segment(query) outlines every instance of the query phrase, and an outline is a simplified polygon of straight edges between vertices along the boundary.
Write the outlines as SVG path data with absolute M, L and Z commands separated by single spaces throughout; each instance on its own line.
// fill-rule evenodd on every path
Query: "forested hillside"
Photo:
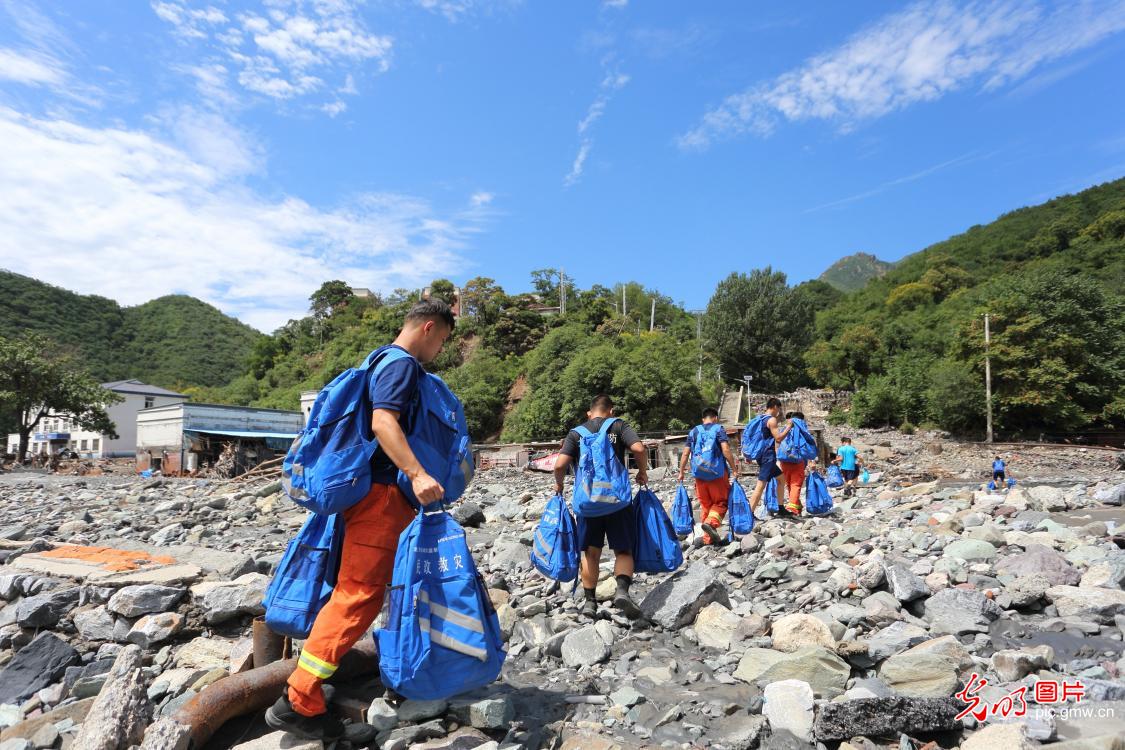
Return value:
M 245 371 L 248 355 L 260 333 L 201 301 L 185 295 L 165 296 L 135 307 L 121 307 L 115 301 L 98 296 L 77 294 L 22 275 L 0 270 L 0 331 L 9 338 L 25 332 L 39 332 L 73 353 L 95 378 L 105 381 L 133 378 L 168 388 L 223 386 Z
M 856 253 L 840 259 L 834 263 L 820 275 L 819 279 L 846 293 L 854 292 L 864 287 L 870 280 L 884 275 L 894 264 L 879 259 L 873 255 L 866 253 Z
M 884 275 L 817 315 L 815 343 L 804 359 L 814 382 L 839 388 L 859 388 L 851 417 L 858 424 L 933 422 L 956 432 L 983 432 L 983 314 L 990 313 L 992 369 L 997 429 L 1002 433 L 1036 434 L 1045 431 L 1077 428 L 1093 423 L 1122 423 L 1125 412 L 1125 180 L 1114 181 L 1034 207 L 1017 210 L 903 259 Z

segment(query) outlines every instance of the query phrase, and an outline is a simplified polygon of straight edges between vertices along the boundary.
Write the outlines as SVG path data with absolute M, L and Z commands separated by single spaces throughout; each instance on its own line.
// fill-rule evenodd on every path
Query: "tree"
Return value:
M 534 269 L 531 273 L 532 284 L 543 305 L 556 306 L 560 304 L 559 286 L 561 275 L 562 283 L 566 285 L 568 301 L 572 297 L 573 279 L 555 268 Z
M 108 405 L 123 400 L 120 396 L 103 388 L 85 372 L 77 367 L 69 356 L 59 354 L 50 340 L 38 334 L 29 334 L 17 339 L 0 338 L 0 409 L 14 415 L 18 425 L 20 459 L 27 453 L 30 436 L 45 416 L 67 415 L 80 428 L 103 433 L 114 440 L 119 436 L 105 409 Z
M 502 287 L 489 277 L 476 277 L 466 282 L 462 290 L 462 315 L 473 320 L 480 328 L 494 325 L 508 297 Z
M 455 285 L 450 281 L 446 279 L 437 279 L 432 282 L 430 286 L 430 295 L 432 299 L 438 299 L 443 301 L 452 306 L 455 304 L 457 295 Z
M 704 339 L 721 364 L 727 379 L 740 379 L 743 374 L 753 374 L 754 389 L 759 392 L 775 392 L 795 387 L 803 381 L 802 356 L 812 337 L 813 312 L 808 297 L 787 286 L 785 274 L 768 268 L 753 270 L 749 275 L 734 273 L 719 283 L 708 305 L 703 322 Z
M 339 280 L 331 280 L 323 283 L 310 297 L 311 306 L 310 310 L 316 320 L 323 320 L 327 318 L 339 307 L 346 304 L 353 299 L 354 295 L 349 285 Z
M 1062 271 L 1031 272 L 999 278 L 989 289 L 992 300 L 965 326 L 958 354 L 982 377 L 984 348 L 982 312 L 990 312 L 991 356 L 995 422 L 999 430 L 1036 433 L 1045 429 L 1073 429 L 1095 421 L 1125 388 L 1125 307 L 1119 294 L 1110 295 L 1093 276 Z

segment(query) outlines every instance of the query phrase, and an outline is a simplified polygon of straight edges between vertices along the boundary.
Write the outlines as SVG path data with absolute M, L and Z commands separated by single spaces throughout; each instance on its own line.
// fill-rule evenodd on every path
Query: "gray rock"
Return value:
M 772 580 L 779 579 L 784 576 L 787 571 L 789 566 L 787 562 L 783 561 L 771 561 L 762 564 L 755 569 L 752 577 L 756 580 Z
M 399 720 L 397 710 L 382 698 L 376 698 L 369 707 L 366 716 L 366 722 L 374 726 L 380 732 L 388 731 L 397 726 Z
M 265 575 L 258 573 L 248 573 L 228 582 L 204 582 L 191 587 L 191 591 L 194 601 L 206 610 L 205 618 L 210 624 L 220 623 L 242 615 L 261 615 L 264 611 L 261 602 L 270 579 Z
M 68 588 L 57 589 L 22 599 L 17 603 L 15 612 L 16 620 L 22 627 L 31 628 L 53 628 L 77 604 L 80 591 L 76 586 Z
M 1049 669 L 1054 660 L 1054 651 L 1050 646 L 1041 645 L 1034 648 L 998 651 L 992 655 L 992 666 L 998 677 L 1005 682 L 1013 682 L 1022 678 L 1038 669 Z
M 18 652 L 0 671 L 0 704 L 9 703 L 18 704 L 35 694 L 39 690 L 59 680 L 67 668 L 79 661 L 79 654 L 75 649 L 50 632 L 43 632 Z
M 610 693 L 609 697 L 611 702 L 615 705 L 630 708 L 635 705 L 645 701 L 645 696 L 629 685 L 625 685 Z
M 1002 611 L 996 603 L 979 592 L 953 588 L 949 588 L 938 592 L 925 601 L 924 606 L 925 619 L 929 622 L 933 632 L 943 634 L 947 633 L 956 635 L 969 632 L 987 632 L 990 623 L 1001 615 Z
M 800 680 L 809 684 L 817 696 L 831 698 L 843 693 L 851 671 L 850 666 L 834 653 L 819 647 L 810 647 L 791 654 L 787 654 L 764 648 L 749 648 L 745 651 L 733 676 L 746 682 L 760 684 L 790 679 Z
M 1110 559 L 1090 565 L 1083 575 L 1079 584 L 1080 588 L 1101 587 L 1115 589 L 1125 588 L 1125 556 L 1119 555 Z
M 489 555 L 488 566 L 491 571 L 517 571 L 530 569 L 529 548 L 518 541 L 508 538 L 501 538 L 496 540 Z
M 867 638 L 868 655 L 875 663 L 888 658 L 928 639 L 929 635 L 925 629 L 905 622 L 897 621 L 882 629 Z
M 1082 588 L 1071 586 L 1054 586 L 1047 590 L 1046 595 L 1054 604 L 1060 616 L 1082 619 L 1090 619 L 1103 624 L 1111 624 L 1115 615 L 1125 613 L 1125 591 L 1098 587 Z
M 600 663 L 606 660 L 610 654 L 610 648 L 592 625 L 588 625 L 570 633 L 562 640 L 561 653 L 563 661 L 568 667 L 579 668 Z
M 115 617 L 103 605 L 92 609 L 74 613 L 72 620 L 79 633 L 85 640 L 94 641 L 116 641 L 123 640 L 127 634 L 129 629 L 128 623 Z
M 907 602 L 930 595 L 930 590 L 922 579 L 901 563 L 891 563 L 883 566 L 890 592 L 900 601 Z
M 1047 576 L 1040 574 L 1020 576 L 1010 584 L 1006 586 L 1004 590 L 1011 599 L 1011 607 L 1022 608 L 1030 607 L 1042 600 L 1047 590 L 1053 585 Z
M 1094 498 L 1096 501 L 1115 506 L 1125 505 L 1125 483 L 1095 492 Z
M 712 602 L 717 602 L 731 608 L 726 586 L 718 580 L 713 569 L 702 563 L 695 563 L 661 582 L 648 593 L 640 604 L 640 608 L 647 619 L 667 629 L 676 629 L 693 622 L 701 609 Z
M 486 520 L 485 513 L 478 504 L 470 501 L 463 501 L 455 505 L 449 512 L 453 517 L 461 526 L 476 528 L 481 526 Z
M 962 538 L 946 546 L 943 551 L 943 556 L 965 560 L 969 562 L 988 561 L 993 559 L 997 556 L 996 548 L 990 543 L 979 540 Z
M 995 565 L 996 572 L 1017 577 L 1036 575 L 1043 575 L 1054 585 L 1075 585 L 1079 583 L 1080 573 L 1060 554 L 1047 546 L 1032 544 L 1026 547 L 1023 553 L 1002 558 Z
M 442 700 L 406 700 L 399 707 L 397 712 L 399 721 L 416 724 L 437 717 L 443 716 L 448 708 L 448 701 Z
M 823 704 L 819 709 L 814 726 L 814 734 L 817 740 L 824 742 L 844 740 L 859 736 L 897 736 L 903 734 L 912 735 L 958 729 L 962 726 L 956 717 L 964 705 L 955 698 L 888 697 L 851 700 Z
M 768 684 L 765 688 L 762 713 L 769 721 L 772 729 L 788 731 L 798 738 L 806 742 L 811 742 L 813 738 L 814 704 L 814 694 L 809 684 L 798 680 L 783 680 Z
M 505 697 L 487 699 L 475 702 L 469 708 L 470 723 L 474 728 L 491 730 L 508 729 L 510 723 L 515 717 L 515 708 L 510 698 Z
M 1065 494 L 1061 489 L 1049 486 L 1034 486 L 1025 490 L 1028 500 L 1029 507 L 1033 510 L 1048 512 L 1053 512 L 1066 510 Z
M 182 630 L 185 622 L 183 615 L 173 612 L 165 612 L 146 616 L 139 619 L 128 633 L 126 639 L 144 649 L 149 649 L 155 644 L 167 640 Z
M 110 598 L 106 605 L 108 610 L 128 618 L 135 618 L 147 614 L 169 611 L 183 596 L 185 592 L 182 588 L 148 584 L 150 585 L 128 586 L 121 589 Z

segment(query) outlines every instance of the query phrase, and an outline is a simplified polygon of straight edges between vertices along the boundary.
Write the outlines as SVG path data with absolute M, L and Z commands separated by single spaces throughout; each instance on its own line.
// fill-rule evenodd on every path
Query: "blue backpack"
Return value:
M 370 429 L 370 404 L 367 391 L 369 377 L 378 377 L 387 364 L 411 356 L 398 346 L 386 346 L 372 352 L 360 367 L 344 371 L 322 390 L 313 405 L 308 422 L 291 447 L 283 462 L 283 489 L 294 502 L 316 513 L 331 514 L 346 510 L 367 495 L 371 486 L 370 462 L 378 445 Z M 443 486 L 446 501 L 459 498 L 473 475 L 472 449 L 461 404 L 438 376 L 422 372 L 419 379 L 411 430 L 406 436 L 409 445 L 425 471 Z M 400 470 L 397 483 L 408 500 L 418 508 L 409 479 Z
M 631 487 L 628 470 L 617 458 L 608 436 L 608 431 L 617 418 L 611 417 L 605 419 L 597 433 L 592 433 L 582 425 L 575 429 L 581 437 L 580 456 L 575 472 L 576 476 L 572 502 L 576 514 L 586 517 L 596 517 L 611 514 L 624 508 L 630 503 Z
M 831 512 L 833 508 L 833 502 L 824 478 L 819 472 L 814 471 L 809 473 L 806 483 L 805 511 L 811 515 L 823 515 Z
M 843 486 L 845 482 L 840 467 L 834 464 L 828 465 L 826 476 L 826 483 L 829 488 L 833 488 Z
M 990 491 L 994 491 L 998 488 L 994 480 L 990 480 L 986 488 Z
M 266 625 L 275 632 L 293 638 L 303 639 L 308 636 L 317 615 L 329 599 L 336 582 L 344 531 L 344 520 L 341 514 L 329 515 L 310 513 L 297 535 L 289 542 L 263 598 Z
M 497 678 L 506 656 L 499 621 L 467 544 L 463 528 L 445 511 L 419 513 L 400 537 L 388 599 L 386 626 L 376 631 L 382 683 L 411 700 L 439 700 L 489 684 Z
M 683 564 L 682 551 L 671 520 L 656 495 L 646 487 L 642 487 L 638 491 L 634 499 L 637 528 L 633 553 L 635 572 L 657 573 L 673 572 Z
M 766 426 L 771 414 L 765 413 L 757 416 L 747 425 L 742 434 L 741 447 L 744 458 L 753 461 L 760 462 L 765 452 L 773 446 L 774 440 Z
M 674 529 L 677 535 L 685 536 L 691 533 L 694 527 L 694 516 L 690 498 L 685 486 L 681 483 L 677 489 L 672 511 L 672 521 Z
M 728 498 L 728 521 L 732 533 L 740 536 L 751 533 L 754 527 L 754 518 L 747 495 L 737 480 L 731 486 Z
M 776 478 L 769 481 L 766 485 L 763 495 L 763 501 L 765 505 L 770 512 L 775 514 L 780 512 L 778 496 L 777 481 Z
M 816 442 L 803 420 L 799 418 L 791 418 L 792 426 L 779 446 L 777 454 L 780 461 L 795 462 L 813 460 L 818 457 Z
M 719 435 L 723 429 L 718 423 L 710 425 L 700 425 L 694 428 L 689 435 L 691 447 L 691 470 L 694 477 L 705 481 L 722 478 L 726 473 L 726 461 L 723 455 Z
M 576 579 L 579 571 L 579 538 L 576 522 L 562 496 L 556 494 L 548 503 L 535 531 L 530 553 L 531 564 L 542 574 L 551 579 L 562 582 L 568 582 Z

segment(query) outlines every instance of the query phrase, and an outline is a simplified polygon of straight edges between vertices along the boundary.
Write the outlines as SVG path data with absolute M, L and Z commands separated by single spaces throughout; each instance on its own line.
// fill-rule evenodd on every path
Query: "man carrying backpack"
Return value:
M 327 604 L 321 609 L 304 644 L 297 668 L 289 678 L 287 692 L 265 713 L 268 726 L 309 739 L 323 740 L 326 744 L 345 737 L 345 726 L 328 713 L 321 684 L 333 675 L 342 657 L 368 630 L 383 606 L 384 592 L 391 580 L 399 536 L 416 515 L 397 484 L 400 470 L 407 476 L 417 500 L 424 506 L 444 498 L 444 487 L 424 470 L 405 438 L 415 420 L 436 418 L 415 408 L 422 365 L 436 358 L 456 324 L 449 306 L 441 300 L 426 300 L 412 306 L 393 345 L 410 354 L 393 361 L 367 383 L 372 414 L 370 424 L 379 446 L 372 459 L 372 487 L 364 498 L 344 512 L 345 530 L 336 585 Z M 346 739 L 362 745 L 374 736 L 374 727 L 362 724 L 349 726 Z
M 738 464 L 731 451 L 727 434 L 719 422 L 719 414 L 714 408 L 708 407 L 702 412 L 702 424 L 695 427 L 689 432 L 684 450 L 681 457 L 679 476 L 680 484 L 684 481 L 689 461 L 695 481 L 696 492 L 701 508 L 701 527 L 704 534 L 703 544 L 716 544 L 722 540 L 717 530 L 726 515 L 730 490 L 730 476 L 738 474 Z
M 781 412 L 782 402 L 776 397 L 771 397 L 767 400 L 763 414 L 756 418 L 758 435 L 751 436 L 765 445 L 755 456 L 759 466 L 758 478 L 750 499 L 751 509 L 755 510 L 760 502 L 767 484 L 783 473 L 777 461 L 777 447 L 793 427 L 791 423 L 781 426 L 778 418 Z
M 854 493 L 859 472 L 859 468 L 862 464 L 862 458 L 858 456 L 858 450 L 852 446 L 850 437 L 841 437 L 842 445 L 837 449 L 835 463 L 840 465 L 841 472 L 845 480 L 844 496 L 849 496 Z
M 630 426 L 613 416 L 613 403 L 607 395 L 597 395 L 590 404 L 587 422 L 567 434 L 554 466 L 556 494 L 563 495 L 565 476 L 572 463 L 576 464 L 573 505 L 579 521 L 579 545 L 583 553 L 580 572 L 585 598 L 581 613 L 592 618 L 597 614 L 596 589 L 602 550 L 607 541 L 615 554 L 614 572 L 617 586 L 613 604 L 632 620 L 642 613 L 629 594 L 634 569 L 633 552 L 636 534 L 636 519 L 632 503 L 625 452 L 630 450 L 638 467 L 636 478 L 638 485 L 647 485 L 647 454 L 639 437 Z
M 779 459 L 779 465 L 782 471 L 782 485 L 787 488 L 785 501 L 783 507 L 786 512 L 794 516 L 799 516 L 801 512 L 800 494 L 805 483 L 807 463 L 812 460 L 815 468 L 815 460 L 782 456 Z M 797 411 L 786 413 L 786 418 L 789 422 L 789 434 L 795 436 L 799 434 L 795 430 L 803 429 L 804 413 Z

